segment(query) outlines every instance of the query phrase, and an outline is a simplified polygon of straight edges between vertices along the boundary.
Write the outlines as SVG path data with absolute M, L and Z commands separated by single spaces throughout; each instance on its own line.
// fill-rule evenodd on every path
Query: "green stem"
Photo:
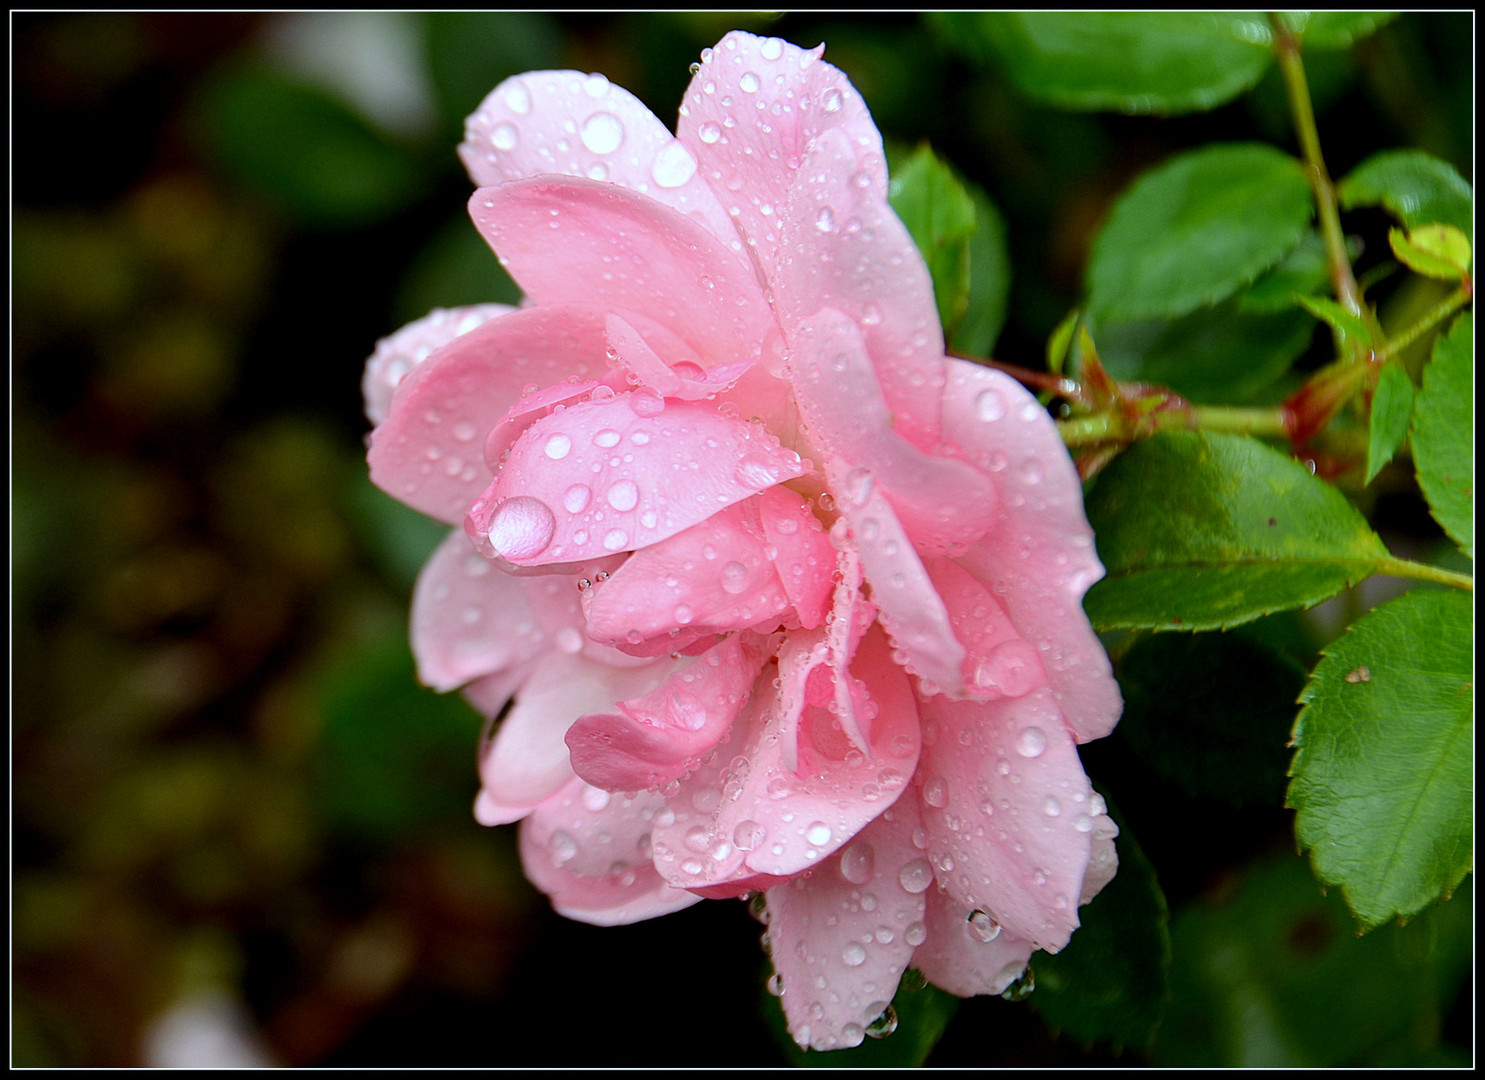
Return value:
M 1124 439 L 1124 426 L 1121 419 L 1112 412 L 1105 412 L 1097 415 L 1057 421 L 1058 430 L 1065 444 L 1071 448 L 1090 446 Z
M 1378 562 L 1376 572 L 1384 575 L 1407 578 L 1459 588 L 1469 592 L 1473 592 L 1473 580 L 1471 576 L 1429 565 L 1396 558 L 1389 558 Z
M 1472 286 L 1461 286 L 1427 313 L 1424 317 L 1408 329 L 1392 339 L 1375 355 L 1375 362 L 1379 364 L 1402 352 L 1467 304 L 1472 300 Z
M 1285 84 L 1309 182 L 1314 192 L 1332 283 L 1338 300 L 1352 313 L 1374 320 L 1367 312 L 1352 271 L 1340 222 L 1335 190 L 1323 161 L 1313 107 L 1301 58 L 1299 42 L 1279 14 L 1270 12 L 1269 19 L 1274 32 L 1274 47 Z
M 1212 406 L 1193 406 L 1192 411 L 1193 426 L 1209 430 L 1278 438 L 1288 438 L 1288 432 L 1282 407 L 1255 408 Z

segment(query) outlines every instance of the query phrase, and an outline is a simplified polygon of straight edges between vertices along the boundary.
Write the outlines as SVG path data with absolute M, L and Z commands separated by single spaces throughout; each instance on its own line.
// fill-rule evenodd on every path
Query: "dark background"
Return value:
M 1076 301 L 1087 246 L 1111 200 L 1136 172 L 1182 148 L 1222 138 L 1292 142 L 1278 78 L 1212 113 L 1170 119 L 1064 114 L 1025 101 L 996 72 L 971 69 L 916 17 L 668 15 L 12 15 L 12 891 L 14 1065 L 120 1066 L 206 1059 L 309 1065 L 776 1065 L 786 1061 L 760 1009 L 766 965 L 743 904 L 710 902 L 652 923 L 605 930 L 560 920 L 521 876 L 512 829 L 481 830 L 471 818 L 478 719 L 462 702 L 418 689 L 406 645 L 406 602 L 418 567 L 440 531 L 372 488 L 365 476 L 359 373 L 376 340 L 431 308 L 516 296 L 463 214 L 469 187 L 454 153 L 464 117 L 502 77 L 548 66 L 605 72 L 671 124 L 697 54 L 734 26 L 828 47 L 895 146 L 926 140 L 994 198 L 1007 220 L 1014 281 L 998 358 L 1037 367 L 1046 335 Z M 1280 799 L 1288 715 L 1268 719 L 1269 786 L 1224 802 L 1193 795 L 1146 767 L 1149 747 L 1119 733 L 1083 754 L 1154 865 L 1177 923 L 1173 1007 L 1153 1059 L 1185 1062 L 1181 972 L 1200 969 L 1211 917 L 1252 933 L 1233 897 L 1299 882 L 1296 920 L 1276 947 L 1302 955 L 1350 947 L 1344 911 L 1306 879 Z M 1322 139 L 1333 176 L 1383 147 L 1421 147 L 1472 177 L 1474 21 L 1465 15 L 1405 16 L 1348 52 L 1309 58 Z M 1026 1003 L 967 1001 L 928 1064 L 1142 1063 L 1147 1056 L 1058 1036 Z M 1430 996 L 1385 1048 L 1306 1042 L 1303 1064 L 1462 1063 L 1473 1033 L 1467 962 L 1429 968 Z M 1438 538 L 1414 500 L 1377 519 L 1418 545 Z M 1283 626 L 1300 672 L 1324 637 L 1298 619 Z M 1315 1016 L 1315 1026 L 1367 1024 L 1365 1011 Z M 1357 216 L 1375 251 L 1385 222 Z M 1243 1063 L 1215 1044 L 1203 1064 Z M 1356 979 L 1343 956 L 1333 978 Z

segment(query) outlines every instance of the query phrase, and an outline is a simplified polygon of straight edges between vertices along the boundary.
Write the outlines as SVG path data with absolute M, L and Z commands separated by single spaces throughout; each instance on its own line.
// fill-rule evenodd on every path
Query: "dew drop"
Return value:
M 591 498 L 591 489 L 583 484 L 574 484 L 568 488 L 564 494 L 563 501 L 564 508 L 570 513 L 577 514 L 587 508 Z
M 505 103 L 510 110 L 519 115 L 525 115 L 529 113 L 531 106 L 530 94 L 523 84 L 517 83 L 506 92 Z
M 809 826 L 805 833 L 805 838 L 809 843 L 818 847 L 827 844 L 831 840 L 832 832 L 829 826 L 822 822 L 816 821 Z
M 865 1036 L 875 1039 L 884 1038 L 896 1032 L 899 1022 L 898 1017 L 892 1005 L 887 1003 L 877 1017 L 865 1029 Z
M 974 938 L 983 943 L 989 943 L 997 939 L 1000 935 L 1002 927 L 989 913 L 982 910 L 974 910 L 968 916 L 967 925 L 969 932 Z
M 833 231 L 836 225 L 833 210 L 828 206 L 822 208 L 818 213 L 815 219 L 815 228 L 822 233 L 828 233 Z
M 619 442 L 621 438 L 619 431 L 611 429 L 602 429 L 594 434 L 593 439 L 594 444 L 605 449 L 615 447 Z
M 584 123 L 579 134 L 584 146 L 591 152 L 597 154 L 608 154 L 618 149 L 624 139 L 624 128 L 621 121 L 611 113 L 601 111 L 592 114 Z
M 733 833 L 733 844 L 739 851 L 751 851 L 763 844 L 767 837 L 767 830 L 759 823 L 750 819 L 745 819 L 736 826 Z
M 747 589 L 748 579 L 747 569 L 739 562 L 730 561 L 722 569 L 720 575 L 721 586 L 726 593 L 733 595 L 738 595 Z
M 927 934 L 925 925 L 920 922 L 913 922 L 905 929 L 904 936 L 906 943 L 914 947 L 921 945 L 926 940 Z
M 544 452 L 549 459 L 560 460 L 566 457 L 572 448 L 572 441 L 570 437 L 564 434 L 558 433 L 551 436 L 547 441 L 544 447 Z
M 948 798 L 947 782 L 943 777 L 937 776 L 930 779 L 923 788 L 923 799 L 930 807 L 941 808 L 947 804 Z
M 759 47 L 759 53 L 764 59 L 772 61 L 781 58 L 783 50 L 783 43 L 779 38 L 771 37 L 764 40 Z
M 605 549 L 611 551 L 618 551 L 624 549 L 628 543 L 627 533 L 620 529 L 612 529 L 604 537 L 602 543 Z
M 663 189 L 679 188 L 692 178 L 697 168 L 697 162 L 685 145 L 677 140 L 672 140 L 656 154 L 652 167 L 651 174 L 656 184 Z
M 607 492 L 606 498 L 610 506 L 621 512 L 634 509 L 638 501 L 638 487 L 632 480 L 621 480 L 612 485 Z
M 714 144 L 721 138 L 721 129 L 718 124 L 709 121 L 699 126 L 698 135 L 702 142 L 709 145 Z
M 555 532 L 555 518 L 550 508 L 538 499 L 527 496 L 514 496 L 501 503 L 493 515 L 487 535 L 496 552 L 509 559 L 518 560 L 533 558 L 547 548 Z
M 1061 815 L 1062 811 L 1062 807 L 1060 801 L 1054 796 L 1047 796 L 1043 803 L 1043 812 L 1049 817 L 1057 817 Z
M 825 112 L 834 113 L 840 111 L 843 103 L 843 98 L 839 89 L 833 87 L 826 90 L 822 97 L 822 105 Z
M 866 885 L 875 877 L 875 853 L 872 845 L 864 841 L 858 841 L 846 849 L 841 855 L 840 866 L 842 876 L 852 884 Z
M 761 82 L 757 74 L 751 71 L 747 71 L 739 79 L 739 88 L 745 93 L 754 94 L 760 89 Z
M 1030 726 L 1021 731 L 1016 740 L 1016 750 L 1022 756 L 1028 758 L 1037 758 L 1047 749 L 1047 737 L 1040 727 Z
M 507 122 L 502 122 L 495 127 L 491 133 L 491 142 L 497 150 L 508 152 L 514 150 L 519 143 L 519 133 L 514 124 Z
M 858 942 L 848 942 L 842 952 L 842 960 L 848 967 L 858 967 L 865 963 L 867 956 L 865 947 Z
M 983 390 L 975 399 L 975 407 L 977 416 L 982 420 L 990 422 L 997 421 L 1003 418 L 1006 413 L 1006 403 L 998 390 L 992 388 Z
M 922 858 L 917 858 L 906 863 L 899 872 L 899 883 L 906 892 L 916 895 L 925 892 L 933 880 L 932 869 L 927 860 Z

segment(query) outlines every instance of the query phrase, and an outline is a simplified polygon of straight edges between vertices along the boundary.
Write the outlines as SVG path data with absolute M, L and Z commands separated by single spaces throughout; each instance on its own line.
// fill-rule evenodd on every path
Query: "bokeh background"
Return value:
M 807 47 L 824 40 L 896 147 L 927 141 L 990 194 L 1004 214 L 1014 276 L 999 358 L 1037 367 L 1046 335 L 1076 301 L 1086 248 L 1110 200 L 1136 172 L 1179 149 L 1220 138 L 1291 142 L 1282 88 L 1272 70 L 1255 91 L 1214 112 L 1176 119 L 1066 114 L 1026 102 L 996 71 L 974 66 L 916 16 L 413 14 L 12 14 L 12 1062 L 17 1065 L 773 1065 L 787 1062 L 768 1019 L 758 927 L 740 903 L 707 903 L 650 924 L 603 930 L 558 919 L 520 873 L 512 828 L 482 830 L 471 819 L 479 719 L 462 701 L 418 688 L 405 636 L 409 589 L 441 531 L 371 487 L 365 475 L 359 373 L 377 338 L 434 307 L 516 297 L 463 212 L 469 189 L 454 153 L 465 115 L 506 75 L 549 66 L 603 72 L 671 122 L 697 53 L 734 27 L 775 34 Z M 978 998 L 961 1007 L 929 1065 L 1467 1063 L 1473 1034 L 1469 892 L 1413 921 L 1357 939 L 1339 897 L 1321 898 L 1281 808 L 1287 715 L 1260 719 L 1274 761 L 1267 788 L 1222 800 L 1195 795 L 1144 769 L 1152 728 L 1087 748 L 1085 761 L 1149 856 L 1172 913 L 1171 1001 L 1154 1045 L 1124 1049 L 1068 1038 L 1030 1004 Z M 1472 177 L 1474 24 L 1467 14 L 1403 16 L 1352 50 L 1310 58 L 1322 139 L 1333 176 L 1386 146 L 1421 147 Z M 1414 498 L 1372 510 L 1391 542 L 1425 547 L 1439 538 Z M 1298 619 L 1292 627 L 1294 690 L 1323 636 Z M 1230 1014 L 1236 1038 L 1214 1038 L 1208 1028 Z

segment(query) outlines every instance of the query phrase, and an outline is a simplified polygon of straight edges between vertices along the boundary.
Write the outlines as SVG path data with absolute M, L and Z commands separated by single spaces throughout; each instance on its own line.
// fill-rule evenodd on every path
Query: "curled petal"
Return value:
M 759 513 L 759 498 L 754 497 L 728 507 L 680 533 L 635 553 L 606 583 L 584 594 L 588 634 L 595 640 L 647 656 L 672 651 L 704 637 L 757 626 L 770 631 L 790 608 L 789 597 L 769 556 Z
M 943 339 L 929 273 L 914 242 L 884 197 L 854 182 L 860 157 L 840 132 L 828 132 L 817 141 L 800 171 L 783 225 L 784 239 L 779 275 L 773 282 L 780 322 L 792 346 L 799 328 L 823 308 L 836 308 L 861 326 L 866 346 L 899 435 L 921 449 L 932 453 L 939 442 L 941 397 L 947 374 Z
M 520 580 L 500 573 L 474 549 L 462 531 L 455 530 L 446 537 L 419 575 L 412 606 L 412 646 L 421 681 L 439 691 L 449 691 L 470 682 L 531 661 L 552 647 L 551 639 L 529 609 Z
M 603 373 L 604 332 L 601 313 L 571 308 L 551 307 L 520 310 L 495 318 L 444 345 L 403 379 L 392 399 L 387 417 L 372 434 L 368 458 L 374 483 L 408 505 L 448 524 L 459 523 L 491 478 L 482 453 L 487 434 L 530 385 L 544 385 Z
M 835 560 L 835 554 L 828 538 L 809 503 L 788 488 L 778 486 L 763 492 L 759 512 L 767 548 L 774 549 L 772 559 L 781 583 L 802 627 L 811 630 L 821 624 L 830 602 L 830 567 Z
M 717 365 L 754 360 L 773 320 L 750 269 L 703 225 L 644 196 L 610 184 L 542 177 L 478 190 L 469 204 L 475 224 L 530 300 L 537 304 L 592 303 L 613 311 L 638 313 L 670 329 L 698 355 Z
M 772 668 L 765 667 L 747 708 L 711 760 L 686 779 L 667 805 L 672 816 L 654 834 L 656 866 L 674 884 L 695 888 L 758 875 L 790 876 L 813 867 L 839 849 L 900 796 L 917 762 L 919 747 L 917 712 L 906 678 L 890 660 L 890 646 L 875 628 L 863 637 L 852 666 L 876 712 L 869 755 L 852 747 L 826 704 L 811 704 L 807 678 L 815 662 L 793 663 L 802 653 L 829 656 L 818 631 L 792 634 L 782 646 L 779 687 L 773 687 Z M 793 747 L 797 768 L 786 762 L 786 747 Z
M 616 711 L 584 715 L 569 729 L 565 737 L 574 771 L 591 785 L 611 791 L 635 791 L 667 784 L 694 767 L 726 734 L 751 693 L 758 671 L 767 657 L 760 651 L 745 651 L 738 635 L 731 635 L 672 674 L 659 688 L 642 698 L 619 702 Z
M 965 656 L 961 669 L 966 695 L 983 700 L 1023 696 L 1047 683 L 1039 652 L 1021 638 L 998 600 L 974 576 L 949 558 L 929 559 L 925 564 L 937 592 L 948 610 L 955 637 L 965 646 Z
M 1093 792 L 1079 762 L 1073 739 L 1049 690 L 1042 688 L 1021 697 L 988 702 L 951 701 L 939 696 L 924 703 L 925 728 L 923 761 L 918 776 L 931 860 L 940 884 L 965 908 L 982 910 L 1014 933 L 1053 953 L 1064 947 L 1078 922 L 1076 911 L 1089 863 L 1094 812 Z
M 555 911 L 579 921 L 606 926 L 626 924 L 681 910 L 702 898 L 669 885 L 657 874 L 649 857 L 649 840 L 652 818 L 664 801 L 655 794 L 613 795 L 573 777 L 522 822 L 519 841 L 523 866 L 532 883 L 550 896 Z
M 852 148 L 855 167 L 848 176 L 859 174 L 862 185 L 885 204 L 887 172 L 880 136 L 862 99 L 840 70 L 820 59 L 823 47 L 808 52 L 777 38 L 762 38 L 735 30 L 706 52 L 687 91 L 677 130 L 678 137 L 695 155 L 703 175 L 731 216 L 743 241 L 738 248 L 753 253 L 766 280 L 776 280 L 782 217 L 811 145 L 827 132 L 838 132 Z
M 925 917 L 926 939 L 913 954 L 912 964 L 932 983 L 942 989 L 962 997 L 1002 993 L 1023 974 L 1036 945 L 999 923 L 984 910 L 967 906 L 948 893 L 929 889 Z
M 491 303 L 450 309 L 436 309 L 378 342 L 372 356 L 368 359 L 362 383 L 366 415 L 375 427 L 385 418 L 393 394 L 403 379 L 437 349 L 494 318 L 516 310 L 508 305 Z
M 1053 693 L 1080 743 L 1110 733 L 1123 707 L 1106 652 L 1094 634 L 1080 603 L 1086 590 L 1103 575 L 1082 505 L 1081 486 L 1076 470 L 1044 408 L 1018 384 L 1001 373 L 960 360 L 951 360 L 950 377 L 944 393 L 943 438 L 994 479 L 1001 495 L 993 532 L 958 560 L 999 598 L 1021 637 L 1038 649 Z
M 520 567 L 596 558 L 653 545 L 768 487 L 800 475 L 805 470 L 799 456 L 762 429 L 724 414 L 711 404 L 675 402 L 656 414 L 643 396 L 628 394 L 579 404 L 536 422 L 517 440 L 498 478 L 472 507 L 465 529 L 482 549 Z
M 716 196 L 697 172 L 695 157 L 642 102 L 601 75 L 589 75 L 574 71 L 538 71 L 515 76 L 501 83 L 466 121 L 465 138 L 458 151 L 475 186 L 495 185 L 545 174 L 559 174 L 622 185 L 702 222 L 718 237 L 735 238 L 735 230 Z
M 551 796 L 573 776 L 565 735 L 569 727 L 583 714 L 611 708 L 615 702 L 647 694 L 666 677 L 672 665 L 661 663 L 638 668 L 613 668 L 578 655 L 554 651 L 541 659 L 518 695 L 515 704 L 481 752 L 480 771 L 484 798 L 489 805 L 519 810 L 517 818 Z
M 867 1027 L 888 1007 L 916 946 L 924 940 L 925 880 L 905 870 L 923 857 L 910 838 L 918 826 L 916 805 L 901 799 L 810 875 L 801 875 L 765 892 L 769 947 L 782 992 L 781 1000 L 791 1036 L 801 1045 L 819 1051 L 859 1045 Z

